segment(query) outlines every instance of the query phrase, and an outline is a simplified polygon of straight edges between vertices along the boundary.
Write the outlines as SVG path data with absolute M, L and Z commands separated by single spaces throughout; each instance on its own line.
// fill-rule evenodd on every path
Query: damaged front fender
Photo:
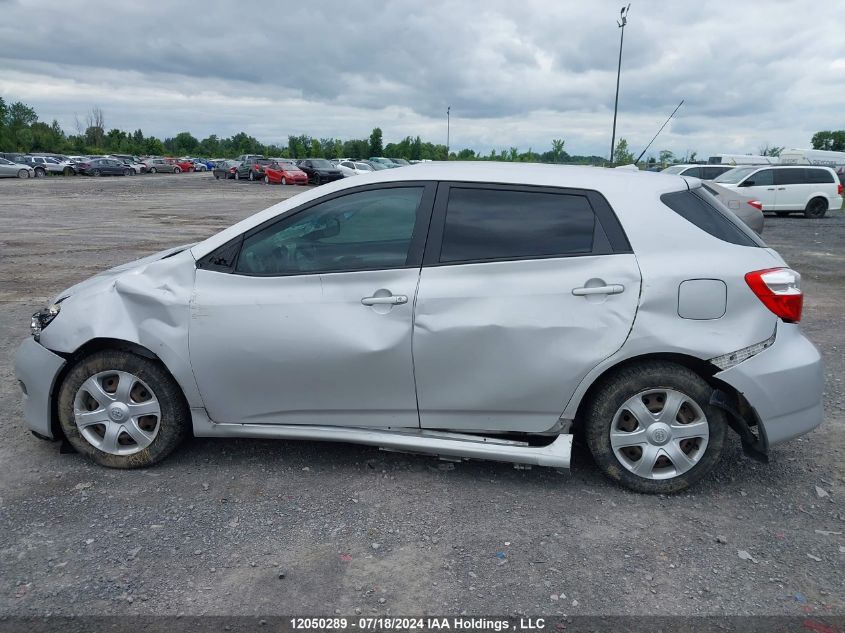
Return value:
M 41 333 L 40 341 L 47 349 L 64 354 L 72 354 L 94 339 L 106 338 L 131 342 L 148 350 L 162 361 L 179 384 L 190 406 L 195 407 L 203 406 L 190 363 L 188 348 L 188 327 L 190 320 L 190 304 L 196 270 L 195 261 L 189 250 L 181 249 L 168 251 L 107 271 L 65 291 L 60 315 Z

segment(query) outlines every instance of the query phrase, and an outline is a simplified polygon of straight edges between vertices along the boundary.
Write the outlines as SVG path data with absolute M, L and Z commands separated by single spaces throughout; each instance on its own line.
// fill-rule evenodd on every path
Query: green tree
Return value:
M 565 141 L 561 139 L 553 139 L 552 141 L 551 162 L 556 163 L 563 162 L 565 153 L 564 150 Z
M 811 142 L 814 149 L 833 151 L 845 151 L 845 130 L 838 130 L 836 131 L 820 131 L 815 133 L 812 137 Z
M 620 138 L 616 146 L 614 153 L 614 163 L 618 165 L 626 165 L 634 162 L 634 156 L 628 149 L 628 143 L 626 139 Z
M 659 151 L 659 155 L 658 162 L 661 164 L 667 164 L 675 161 L 674 153 L 671 150 L 666 149 Z
M 379 127 L 373 129 L 369 139 L 369 156 L 380 156 L 384 153 L 382 131 Z
M 767 143 L 759 147 L 759 155 L 764 156 L 778 157 L 781 153 L 785 147 L 781 146 L 771 146 Z

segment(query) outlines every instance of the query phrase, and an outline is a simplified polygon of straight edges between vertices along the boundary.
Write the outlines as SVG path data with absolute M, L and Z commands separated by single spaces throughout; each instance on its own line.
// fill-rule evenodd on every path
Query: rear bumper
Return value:
M 821 357 L 818 351 L 795 324 L 778 323 L 776 341 L 770 348 L 727 370 L 717 373 L 715 377 L 737 389 L 756 411 L 765 440 L 770 447 L 787 441 L 810 431 L 822 423 L 823 415 L 822 397 L 824 382 L 824 372 Z
M 15 358 L 15 374 L 22 385 L 23 395 L 23 408 L 26 425 L 32 430 L 41 435 L 52 439 L 54 436 L 51 423 L 52 397 L 55 380 L 65 363 L 64 359 L 44 347 L 32 338 L 27 338 L 18 349 Z

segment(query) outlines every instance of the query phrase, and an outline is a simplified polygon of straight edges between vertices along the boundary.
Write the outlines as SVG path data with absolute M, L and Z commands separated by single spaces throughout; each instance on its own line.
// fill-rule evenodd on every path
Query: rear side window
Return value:
M 701 177 L 701 169 L 697 167 L 693 167 L 683 171 L 682 175 L 690 177 L 697 177 L 695 178 Z
M 590 253 L 593 249 L 596 219 L 588 200 L 585 196 L 551 193 L 452 187 L 449 194 L 440 259 L 441 263 L 564 256 Z
M 781 185 L 798 184 L 804 184 L 808 182 L 806 174 L 807 170 L 802 168 L 793 168 L 791 169 L 781 169 L 775 170 L 775 184 Z
M 749 228 L 742 224 L 737 224 L 729 216 L 729 211 L 710 193 L 700 187 L 696 189 L 663 194 L 660 200 L 676 213 L 707 233 L 723 241 L 743 246 L 766 246 Z
M 807 181 L 810 183 L 834 183 L 833 175 L 825 169 L 807 169 Z

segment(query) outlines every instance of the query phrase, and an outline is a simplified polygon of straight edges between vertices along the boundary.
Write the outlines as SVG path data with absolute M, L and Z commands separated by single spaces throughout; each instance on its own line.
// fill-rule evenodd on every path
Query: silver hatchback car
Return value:
M 765 462 L 769 448 L 809 431 L 821 423 L 823 374 L 820 355 L 799 329 L 802 305 L 800 276 L 694 179 L 592 168 L 484 163 L 426 164 L 345 179 L 291 198 L 194 245 L 171 249 L 105 272 L 64 291 L 32 317 L 31 334 L 15 358 L 27 423 L 39 438 L 65 439 L 79 452 L 110 468 L 147 467 L 166 457 L 187 435 L 343 441 L 450 458 L 477 458 L 554 467 L 569 467 L 573 435 L 582 434 L 599 468 L 611 479 L 638 492 L 666 493 L 682 490 L 712 470 L 733 433 L 750 456 Z

